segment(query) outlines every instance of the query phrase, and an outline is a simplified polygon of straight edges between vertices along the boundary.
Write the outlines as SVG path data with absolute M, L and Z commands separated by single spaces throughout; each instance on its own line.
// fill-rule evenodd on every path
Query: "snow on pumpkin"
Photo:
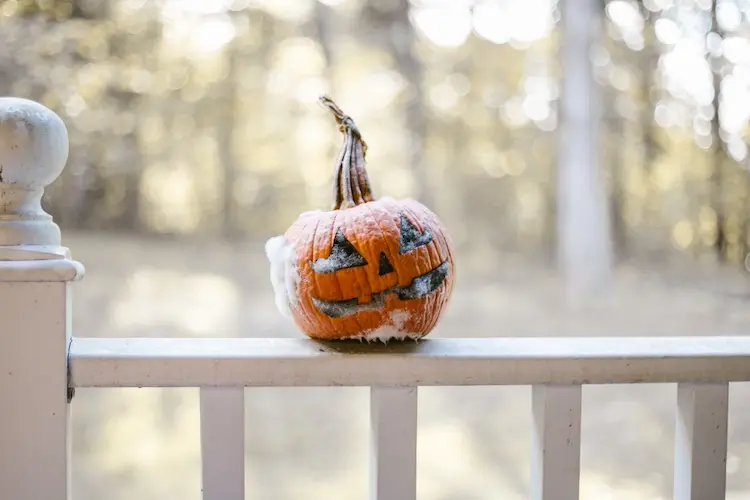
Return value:
M 271 264 L 271 279 L 274 289 L 276 306 L 284 314 L 292 317 L 297 326 L 312 339 L 349 339 L 386 341 L 423 338 L 435 327 L 452 293 L 454 281 L 454 264 L 450 239 L 438 217 L 425 206 L 414 200 L 374 199 L 365 166 L 366 146 L 354 121 L 327 97 L 321 97 L 322 104 L 331 110 L 344 135 L 344 140 L 336 166 L 333 210 L 304 212 L 283 235 L 272 238 L 266 243 L 266 254 Z

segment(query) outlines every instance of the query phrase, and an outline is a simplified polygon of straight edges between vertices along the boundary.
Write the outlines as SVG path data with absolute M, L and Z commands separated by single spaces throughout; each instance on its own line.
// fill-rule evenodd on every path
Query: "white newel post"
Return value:
M 68 157 L 68 135 L 62 120 L 52 111 L 38 103 L 24 99 L 0 98 L 0 496 L 4 500 L 67 500 L 69 496 L 69 401 L 67 376 L 67 355 L 70 338 L 71 311 L 70 282 L 82 277 L 84 267 L 70 259 L 68 250 L 61 246 L 61 231 L 41 206 L 41 198 L 45 187 L 54 181 L 63 170 Z

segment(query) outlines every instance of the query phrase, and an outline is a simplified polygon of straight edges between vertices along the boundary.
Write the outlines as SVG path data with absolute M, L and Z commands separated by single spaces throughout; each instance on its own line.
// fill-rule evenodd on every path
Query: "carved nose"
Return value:
M 382 276 L 391 273 L 395 271 L 392 265 L 384 252 L 381 252 L 379 259 L 379 276 Z

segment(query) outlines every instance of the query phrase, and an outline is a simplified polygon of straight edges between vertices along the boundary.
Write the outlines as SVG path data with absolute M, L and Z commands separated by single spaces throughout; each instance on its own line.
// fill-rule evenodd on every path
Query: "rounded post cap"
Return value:
M 69 149 L 67 128 L 61 118 L 53 111 L 40 103 L 22 98 L 0 97 L 0 184 L 15 185 L 33 190 L 44 188 L 55 180 L 62 172 L 68 158 Z

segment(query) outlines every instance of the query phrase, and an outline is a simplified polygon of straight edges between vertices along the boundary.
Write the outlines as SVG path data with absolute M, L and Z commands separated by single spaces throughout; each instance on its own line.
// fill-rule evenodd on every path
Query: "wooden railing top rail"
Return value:
M 70 349 L 71 384 L 78 387 L 283 386 L 351 386 L 396 385 L 402 386 L 580 384 L 750 381 L 750 337 L 694 337 L 512 338 L 433 339 L 417 342 L 382 344 L 350 342 L 318 342 L 306 339 L 188 338 L 73 338 Z

